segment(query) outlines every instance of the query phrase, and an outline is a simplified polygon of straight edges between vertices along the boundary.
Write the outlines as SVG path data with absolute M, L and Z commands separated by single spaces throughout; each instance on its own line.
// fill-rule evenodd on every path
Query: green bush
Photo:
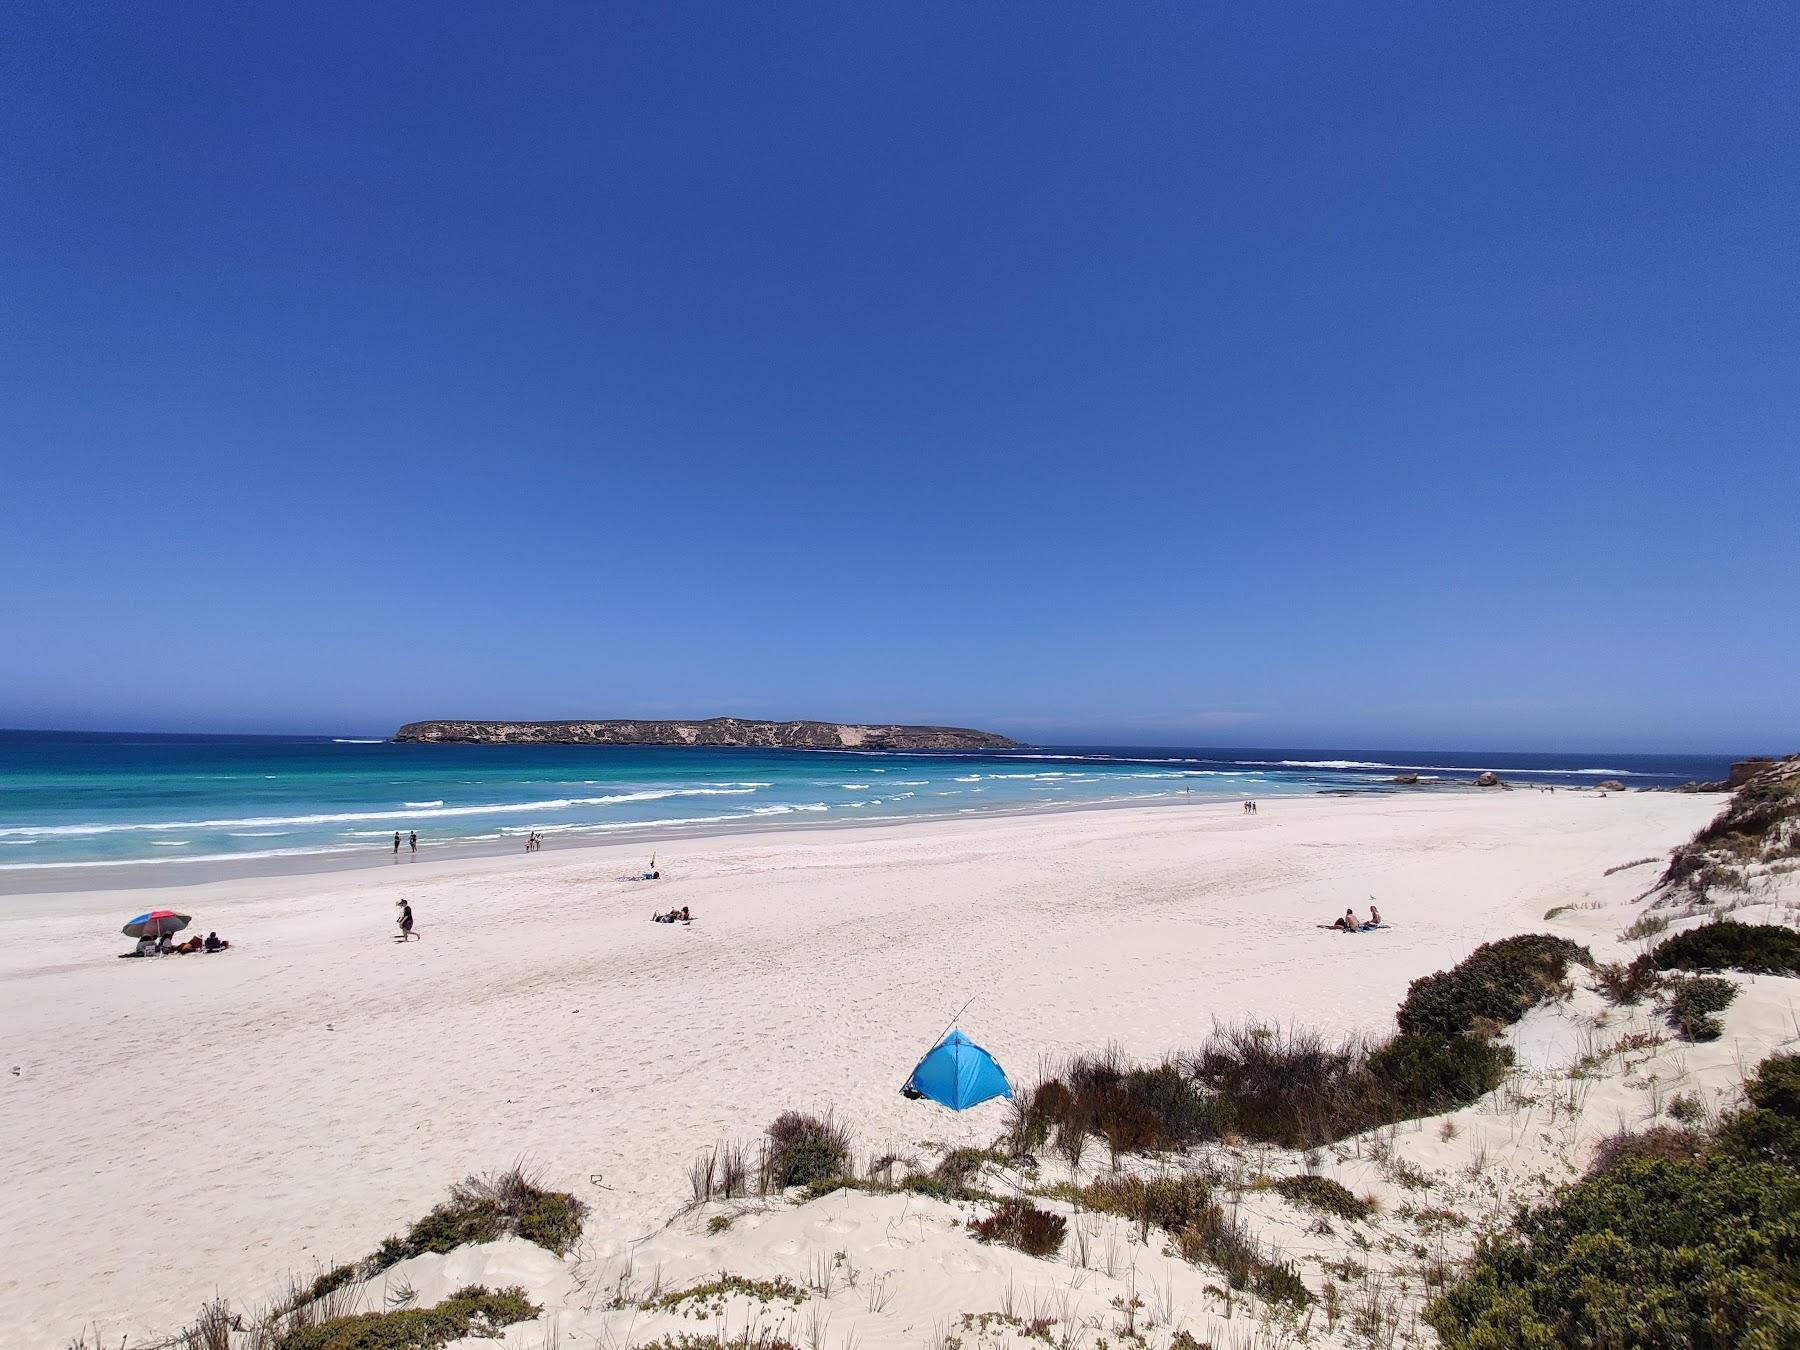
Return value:
M 1210 1180 L 1204 1176 L 1184 1174 L 1152 1178 L 1124 1177 L 1099 1179 L 1078 1191 L 1077 1199 L 1090 1210 L 1113 1214 L 1175 1235 L 1207 1219 L 1215 1209 Z
M 506 1326 L 535 1318 L 541 1310 L 525 1299 L 523 1290 L 515 1287 L 492 1292 L 480 1285 L 461 1289 L 435 1308 L 356 1314 L 290 1330 L 276 1341 L 277 1350 L 437 1350 L 450 1342 L 472 1336 L 492 1337 Z
M 1344 1186 L 1329 1178 L 1311 1175 L 1284 1177 L 1273 1183 L 1273 1189 L 1294 1204 L 1331 1214 L 1347 1220 L 1361 1220 L 1370 1217 L 1375 1209 L 1374 1205 L 1357 1197 Z
M 1393 1094 L 1404 1109 L 1396 1118 L 1424 1115 L 1468 1104 L 1500 1085 L 1514 1059 L 1511 1049 L 1464 1035 L 1444 1036 L 1405 1033 L 1371 1054 L 1366 1065 L 1371 1076 Z
M 1482 1029 L 1482 1025 L 1507 1026 L 1562 987 L 1567 967 L 1572 961 L 1591 968 L 1595 962 L 1586 948 L 1566 939 L 1535 933 L 1483 944 L 1454 968 L 1414 980 L 1396 1015 L 1401 1033 L 1448 1037 Z
M 1009 1197 L 1000 1201 L 993 1212 L 985 1218 L 968 1220 L 968 1227 L 982 1243 L 1001 1242 L 1034 1257 L 1048 1258 L 1060 1252 L 1065 1236 L 1066 1220 L 1063 1216 L 1040 1208 L 1019 1197 Z
M 1800 932 L 1780 925 L 1746 924 L 1725 918 L 1681 933 L 1659 944 L 1651 954 L 1653 963 L 1662 970 L 1678 969 L 1702 971 L 1736 970 L 1754 973 L 1800 975 Z
M 778 1117 L 766 1130 L 770 1140 L 768 1163 L 772 1184 L 779 1189 L 824 1182 L 847 1175 L 850 1170 L 850 1143 L 847 1131 L 828 1115 L 824 1119 L 790 1110 Z
M 1671 988 L 1665 1015 L 1668 1024 L 1686 1040 L 1700 1042 L 1715 1040 L 1723 1033 L 1722 1024 L 1712 1015 L 1727 1008 L 1737 996 L 1738 987 L 1729 980 L 1715 976 L 1697 976 L 1682 980 Z
M 450 1198 L 413 1224 L 405 1235 L 386 1238 L 368 1263 L 377 1272 L 400 1261 L 426 1253 L 446 1253 L 465 1244 L 491 1241 L 513 1233 L 558 1255 L 566 1254 L 579 1237 L 589 1207 L 571 1194 L 546 1190 L 517 1166 L 502 1173 L 469 1177 L 451 1188 Z
M 1720 1128 L 1718 1147 L 1720 1153 L 1750 1161 L 1800 1168 L 1800 1055 L 1787 1054 L 1765 1058 L 1754 1077 L 1744 1085 L 1752 1107 L 1727 1119 Z
M 517 1217 L 517 1233 L 520 1238 L 536 1244 L 557 1255 L 565 1255 L 575 1244 L 581 1234 L 585 1207 L 571 1196 L 563 1193 L 546 1193 L 536 1200 Z
M 1468 1274 L 1427 1309 L 1426 1318 L 1450 1350 L 1587 1346 L 1674 1350 L 1678 1347 L 1749 1347 L 1766 1350 L 1800 1344 L 1800 1176 L 1792 1170 L 1715 1155 L 1697 1163 L 1639 1158 L 1566 1188 L 1547 1206 L 1522 1212 L 1506 1234 L 1483 1239 Z

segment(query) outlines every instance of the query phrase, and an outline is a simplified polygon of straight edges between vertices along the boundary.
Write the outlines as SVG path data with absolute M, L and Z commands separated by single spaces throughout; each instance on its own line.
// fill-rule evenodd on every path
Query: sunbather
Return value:
M 227 950 L 230 945 L 229 941 L 220 939 L 215 932 L 209 932 L 204 944 L 204 950 L 209 953 Z

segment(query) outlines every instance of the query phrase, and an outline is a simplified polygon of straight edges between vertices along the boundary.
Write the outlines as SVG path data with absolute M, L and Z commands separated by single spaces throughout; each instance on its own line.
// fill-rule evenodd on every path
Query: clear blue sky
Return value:
M 1785 751 L 1800 748 L 1800 455 L 1800 13 L 1793 5 L 266 5 L 20 0 L 0 28 L 0 726 L 383 731 L 410 717 L 711 714 L 959 721 L 1044 739 L 1173 743 Z

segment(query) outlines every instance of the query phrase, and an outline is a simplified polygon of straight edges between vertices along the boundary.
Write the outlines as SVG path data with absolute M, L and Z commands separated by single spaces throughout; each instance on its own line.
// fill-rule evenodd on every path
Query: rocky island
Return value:
M 810 721 L 773 722 L 720 717 L 700 720 L 484 721 L 440 720 L 404 724 L 392 737 L 396 742 L 476 744 L 537 744 L 738 747 L 826 750 L 975 751 L 1017 748 L 1019 743 L 995 733 L 965 728 L 887 724 L 844 724 Z

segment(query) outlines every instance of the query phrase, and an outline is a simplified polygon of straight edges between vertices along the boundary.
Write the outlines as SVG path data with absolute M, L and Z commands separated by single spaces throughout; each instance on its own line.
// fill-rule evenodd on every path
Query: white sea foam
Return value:
M 0 836 L 83 836 L 123 833 L 221 829 L 293 825 L 330 824 L 378 820 L 391 821 L 402 815 L 408 820 L 447 818 L 523 812 L 548 812 L 582 806 L 609 805 L 690 796 L 749 795 L 755 788 L 695 788 L 642 791 L 585 798 L 559 798 L 526 802 L 431 808 L 400 812 L 393 810 L 327 813 L 204 820 L 18 827 L 0 828 Z
M 421 801 L 407 801 L 402 803 L 403 806 L 409 808 L 432 808 L 441 807 L 445 804 L 442 798 L 437 800 Z
M 188 840 L 155 840 L 150 842 L 152 846 L 165 847 L 182 847 L 189 846 L 192 841 Z
M 333 743 L 362 745 L 381 744 L 388 743 L 386 738 L 332 738 Z

